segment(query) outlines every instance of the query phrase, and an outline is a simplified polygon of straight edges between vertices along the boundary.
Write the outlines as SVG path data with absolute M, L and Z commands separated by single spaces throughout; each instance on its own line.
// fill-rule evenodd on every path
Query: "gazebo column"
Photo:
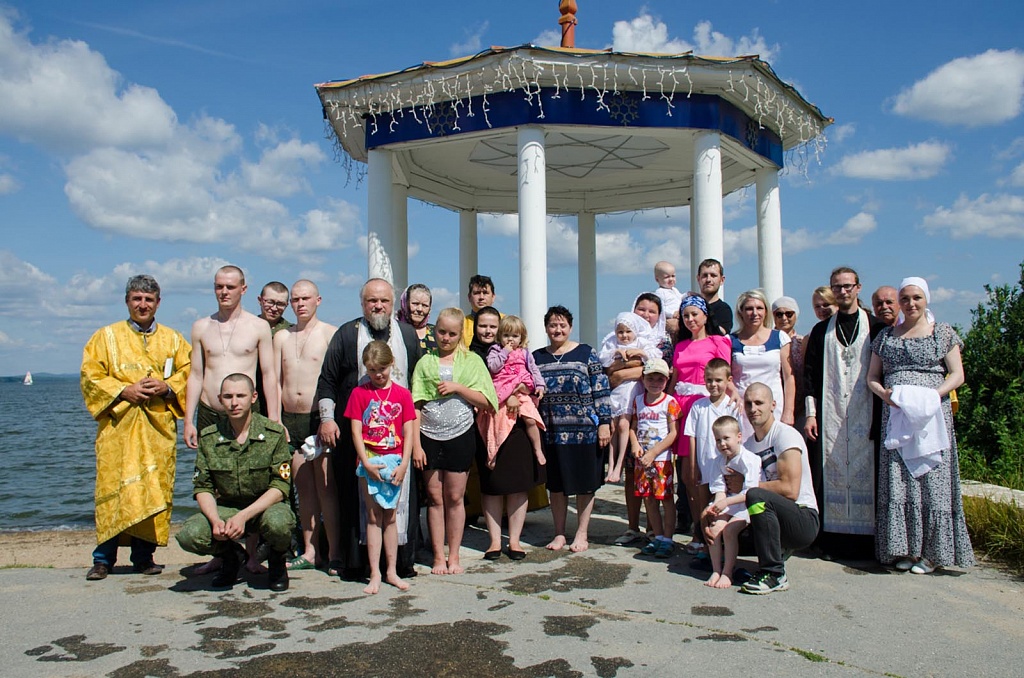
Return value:
M 547 309 L 546 180 L 546 161 L 543 129 L 535 126 L 522 126 L 517 131 L 517 160 L 520 274 L 520 310 L 521 316 L 533 341 L 543 341 L 544 333 L 543 316 Z
M 408 253 L 409 249 L 408 234 L 408 188 L 403 185 L 392 180 L 393 222 L 393 234 L 394 252 L 389 254 L 391 258 L 396 294 L 399 295 L 409 284 L 409 270 Z
M 596 346 L 597 338 L 597 297 L 596 288 L 597 282 L 596 259 L 596 215 L 592 212 L 581 212 L 577 214 L 578 228 L 578 279 L 579 289 L 578 310 L 579 318 L 577 324 L 581 342 Z
M 697 250 L 696 237 L 695 216 L 696 212 L 692 197 L 689 206 L 689 260 L 690 278 L 687 284 L 683 286 L 677 279 L 677 287 L 685 286 L 687 290 L 700 291 L 696 281 L 697 267 L 701 260 L 697 258 L 698 254 Z
M 470 311 L 468 300 L 462 292 L 466 287 L 470 278 L 478 272 L 478 232 L 477 211 L 463 210 L 459 212 L 459 279 L 455 289 L 460 294 L 461 304 L 465 313 Z
M 395 201 L 392 194 L 393 190 L 392 160 L 390 151 L 379 149 L 368 150 L 367 201 L 368 234 L 375 234 L 388 257 L 394 262 L 398 249 L 395 239 L 394 216 Z M 380 271 L 371 270 L 375 259 L 371 252 L 368 258 L 370 269 L 369 276 L 379 275 Z M 394 263 L 391 268 L 394 272 Z
M 779 193 L 778 170 L 773 167 L 759 169 L 756 174 L 757 232 L 759 272 L 759 285 L 765 291 L 769 304 L 784 294 L 783 273 L 781 213 Z
M 692 222 L 691 227 L 695 233 L 696 256 L 690 256 L 695 265 L 708 258 L 714 258 L 722 262 L 724 251 L 721 144 L 720 135 L 716 132 L 700 132 L 695 139 Z

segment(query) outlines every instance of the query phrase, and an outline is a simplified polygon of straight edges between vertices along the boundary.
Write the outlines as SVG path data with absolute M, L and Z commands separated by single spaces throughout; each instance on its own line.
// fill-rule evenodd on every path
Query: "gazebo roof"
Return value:
M 687 204 L 692 196 L 694 138 L 703 131 L 721 132 L 723 189 L 727 193 L 751 183 L 758 168 L 782 165 L 785 152 L 797 149 L 820 152 L 825 127 L 833 122 L 755 55 L 729 58 L 676 54 L 641 54 L 526 45 L 510 48 L 494 47 L 471 56 L 440 62 L 426 62 L 403 70 L 316 85 L 324 113 L 344 157 L 366 163 L 369 149 L 386 148 L 393 152 L 393 169 L 412 197 L 449 207 L 487 212 L 514 212 L 517 208 L 517 127 L 536 124 L 545 128 L 548 212 L 556 213 L 620 211 Z

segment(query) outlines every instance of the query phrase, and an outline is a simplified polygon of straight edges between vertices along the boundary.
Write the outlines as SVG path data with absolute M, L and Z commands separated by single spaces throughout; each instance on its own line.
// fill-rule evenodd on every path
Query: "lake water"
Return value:
M 77 377 L 39 380 L 30 387 L 16 382 L 0 382 L 0 458 L 7 464 L 0 473 L 0 531 L 55 529 L 94 529 L 95 438 L 97 427 L 84 405 Z M 181 444 L 181 425 L 179 421 L 178 449 L 173 518 L 174 522 L 180 522 L 197 511 L 191 493 L 195 452 Z

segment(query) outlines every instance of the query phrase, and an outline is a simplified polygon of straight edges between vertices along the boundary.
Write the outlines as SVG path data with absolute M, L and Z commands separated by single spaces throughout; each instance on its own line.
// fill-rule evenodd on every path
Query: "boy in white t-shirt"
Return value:
M 631 420 L 630 437 L 631 450 L 637 461 L 634 470 L 635 488 L 626 488 L 644 499 L 648 523 L 657 536 L 640 551 L 645 555 L 668 559 L 675 549 L 673 540 L 676 513 L 674 497 L 672 450 L 678 431 L 678 421 L 681 411 L 677 400 L 665 392 L 670 372 L 668 364 L 660 358 L 647 360 L 643 372 L 644 394 L 636 397 Z
M 732 382 L 731 368 L 728 362 L 720 358 L 714 358 L 706 364 L 704 371 L 705 387 L 710 395 L 694 402 L 683 427 L 683 435 L 688 436 L 690 440 L 690 457 L 687 461 L 695 465 L 691 472 L 696 480 L 698 506 L 706 506 L 711 500 L 709 483 L 719 456 L 712 427 L 715 421 L 723 416 L 730 416 L 740 420 L 740 411 L 727 394 Z
M 657 328 L 659 336 L 666 333 L 674 343 L 679 325 L 677 315 L 683 295 L 675 286 L 676 282 L 676 270 L 673 264 L 667 261 L 660 261 L 655 264 L 654 271 L 654 277 L 659 287 L 653 292 L 662 300 L 662 312 Z
M 705 585 L 714 588 L 729 588 L 732 584 L 733 572 L 738 554 L 738 536 L 750 521 L 745 502 L 745 493 L 750 489 L 758 486 L 761 472 L 761 460 L 759 456 L 742 447 L 739 421 L 733 416 L 722 416 L 713 423 L 712 428 L 719 455 L 709 485 L 715 499 L 702 511 L 701 522 L 704 529 L 712 565 L 713 573 Z M 743 476 L 743 484 L 740 493 L 727 493 L 724 477 L 728 469 Z

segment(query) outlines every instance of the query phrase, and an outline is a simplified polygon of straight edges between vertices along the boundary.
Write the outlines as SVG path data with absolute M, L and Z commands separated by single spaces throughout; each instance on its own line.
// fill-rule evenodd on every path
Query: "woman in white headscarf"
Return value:
M 920 278 L 905 278 L 897 291 L 902 316 L 895 327 L 885 329 L 874 339 L 867 385 L 883 402 L 883 444 L 880 452 L 876 531 L 876 557 L 884 564 L 894 564 L 896 569 L 924 575 L 944 566 L 971 567 L 975 562 L 963 512 L 958 457 L 949 393 L 965 381 L 960 350 L 963 343 L 950 324 L 937 322 L 928 307 L 930 296 L 927 282 Z M 922 414 L 907 432 L 906 419 Z

